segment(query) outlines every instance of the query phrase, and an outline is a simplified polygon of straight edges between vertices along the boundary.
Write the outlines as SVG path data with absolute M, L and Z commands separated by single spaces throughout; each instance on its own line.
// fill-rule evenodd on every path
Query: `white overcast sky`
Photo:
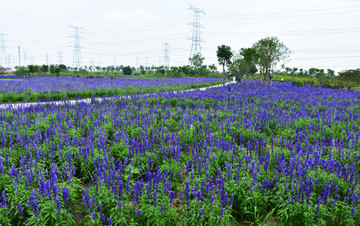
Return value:
M 285 66 L 307 69 L 313 67 L 326 69 L 330 68 L 339 71 L 346 69 L 360 68 L 360 0 L 256 0 L 252 1 L 234 0 L 185 0 L 181 1 L 169 0 L 136 0 L 130 1 L 114 0 L 0 0 L 0 33 L 4 34 L 6 60 L 2 58 L 0 62 L 4 65 L 10 62 L 12 66 L 18 65 L 18 45 L 21 50 L 21 64 L 45 64 L 47 55 L 49 64 L 59 64 L 59 52 L 64 64 L 71 66 L 73 58 L 74 30 L 68 25 L 82 26 L 81 52 L 83 65 L 98 65 L 103 66 L 114 65 L 164 65 L 164 42 L 169 43 L 170 65 L 184 65 L 188 63 L 191 45 L 192 26 L 188 24 L 193 21 L 192 12 L 188 9 L 190 5 L 205 10 L 201 22 L 203 26 L 201 37 L 205 42 L 201 43 L 202 51 L 206 64 L 217 64 L 216 53 L 217 46 L 222 44 L 229 45 L 235 52 L 244 47 L 249 47 L 258 40 L 270 36 L 277 36 L 293 53 Z

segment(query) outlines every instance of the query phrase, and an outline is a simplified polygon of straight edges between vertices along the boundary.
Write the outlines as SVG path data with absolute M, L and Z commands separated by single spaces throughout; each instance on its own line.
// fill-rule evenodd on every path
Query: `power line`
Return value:
M 330 59 L 334 59 L 349 58 L 360 58 L 360 55 L 350 55 L 348 56 L 335 56 L 331 57 L 333 56 L 323 57 L 309 57 L 299 58 L 301 57 L 297 58 L 292 58 L 292 60 L 317 60 Z
M 355 5 L 351 5 L 342 7 L 323 8 L 311 9 L 299 10 L 287 11 L 283 11 L 268 13 L 262 13 L 244 14 L 222 15 L 221 14 L 215 15 L 211 15 L 207 16 L 207 18 L 212 19 L 240 19 L 238 18 L 245 19 L 262 19 L 283 18 L 298 17 L 307 16 L 311 16 L 330 15 L 339 14 L 358 13 L 359 11 L 360 4 L 353 4 Z
M 151 30 L 156 29 L 162 29 L 168 27 L 174 27 L 175 25 L 179 25 L 184 23 L 182 21 L 188 19 L 190 17 L 182 17 L 184 18 L 180 18 L 169 20 L 164 22 L 146 25 L 138 26 L 134 26 L 126 28 L 117 29 L 99 30 L 85 32 L 88 34 L 98 34 L 102 35 L 108 32 L 109 32 L 112 34 L 115 32 L 125 32 L 143 31 Z M 181 21 L 182 22 L 175 22 L 177 21 Z
M 278 31 L 271 31 L 272 34 L 282 35 L 286 36 L 297 35 L 295 36 L 302 35 L 318 35 L 339 34 L 345 34 L 356 33 L 360 32 L 360 27 L 348 27 L 350 28 L 345 28 L 325 29 L 314 29 L 298 30 Z M 213 36 L 252 36 L 265 35 L 269 35 L 270 32 L 221 32 L 223 33 L 215 32 L 207 32 L 208 35 Z
M 182 32 L 183 33 L 178 33 L 166 35 L 151 37 L 147 37 L 140 39 L 134 39 L 124 40 L 119 42 L 119 40 L 113 41 L 92 42 L 86 42 L 87 45 L 112 45 L 110 46 L 117 45 L 115 46 L 124 45 L 128 45 L 133 43 L 135 44 L 146 43 L 156 41 L 161 41 L 170 39 L 181 39 L 187 36 L 187 31 L 186 33 Z
M 205 15 L 205 11 L 199 8 L 195 8 L 190 5 L 189 10 L 193 11 L 193 22 L 188 24 L 191 25 L 192 25 L 192 37 L 188 39 L 192 41 L 192 44 L 190 54 L 190 58 L 197 54 L 201 56 L 201 42 L 205 42 L 201 39 L 200 34 L 201 36 L 201 30 L 199 29 L 203 28 L 203 27 L 200 22 L 201 18 L 201 14 Z

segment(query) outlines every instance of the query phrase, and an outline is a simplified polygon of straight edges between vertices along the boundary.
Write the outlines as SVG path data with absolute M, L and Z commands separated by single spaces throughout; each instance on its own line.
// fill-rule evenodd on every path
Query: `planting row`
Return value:
M 141 93 L 150 93 L 168 90 L 181 90 L 195 88 L 200 88 L 216 84 L 221 84 L 220 79 L 212 78 L 188 78 L 166 79 L 119 79 L 99 78 L 95 79 L 83 78 L 67 78 L 45 77 L 36 77 L 29 79 L 5 80 L 0 81 L 0 103 L 34 102 L 38 100 L 57 100 L 83 98 L 89 98 L 93 96 L 119 95 Z

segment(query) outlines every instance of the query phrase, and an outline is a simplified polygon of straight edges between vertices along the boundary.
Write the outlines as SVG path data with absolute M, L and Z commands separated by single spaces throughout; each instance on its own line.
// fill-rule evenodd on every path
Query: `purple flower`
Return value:
M 232 208 L 234 197 L 234 196 L 232 193 L 229 204 L 229 208 Z
M 120 199 L 117 205 L 119 208 L 119 213 L 121 210 L 122 205 L 123 206 L 121 201 Z
M 38 208 L 38 203 L 37 199 L 35 195 L 36 195 L 35 190 L 32 190 L 32 194 L 29 198 L 28 200 L 28 204 L 31 205 L 35 215 L 38 214 L 39 206 Z
M 4 171 L 4 167 L 3 164 L 4 158 L 0 156 L 0 175 L 2 175 Z
M 183 190 L 181 189 L 179 193 L 179 200 L 182 201 L 183 201 Z
M 185 183 L 186 188 L 185 186 L 186 197 L 186 201 L 187 199 L 186 203 L 188 206 L 189 198 L 189 183 L 187 180 Z
M 23 217 L 24 214 L 23 211 L 21 203 L 18 203 L 17 207 L 17 211 L 18 210 L 20 215 Z
M 140 209 L 135 212 L 137 213 L 135 214 L 140 215 L 142 210 Z
M 355 212 L 355 208 L 353 206 L 351 209 L 351 214 L 349 215 L 353 216 Z
M 61 203 L 58 197 L 54 197 L 56 198 L 54 199 L 56 204 L 56 207 L 58 211 L 58 215 L 62 214 L 61 213 Z
M 222 208 L 221 211 L 221 216 L 223 219 L 224 215 L 225 208 Z
M 69 207 L 69 189 L 65 187 L 63 189 L 63 196 L 66 208 L 68 209 Z

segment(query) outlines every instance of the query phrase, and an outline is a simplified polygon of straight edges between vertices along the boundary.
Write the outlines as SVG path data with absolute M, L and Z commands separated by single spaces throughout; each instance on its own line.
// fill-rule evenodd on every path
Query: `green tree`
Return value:
M 316 74 L 320 72 L 320 69 L 314 68 L 310 68 L 308 71 L 309 75 L 313 77 L 315 77 Z
M 264 82 L 264 84 L 266 84 L 266 80 L 268 80 L 268 85 L 271 86 L 272 84 L 272 73 L 277 63 L 288 58 L 290 54 L 290 50 L 281 42 L 279 41 L 278 37 L 269 37 L 262 39 L 255 43 L 253 46 L 256 50 L 259 57 L 258 64 L 259 65 L 261 74 L 263 74 Z
M 331 69 L 327 69 L 327 75 L 333 77 L 331 76 L 335 76 L 335 71 Z
M 61 69 L 58 65 L 52 65 L 54 64 L 50 65 L 49 70 L 51 74 L 54 74 L 58 77 L 60 73 Z
M 166 72 L 165 67 L 163 66 L 159 66 L 158 68 L 157 66 L 156 73 L 159 74 L 164 75 Z
M 228 65 L 228 69 L 231 74 L 235 77 L 237 82 L 241 83 L 241 81 L 243 78 L 244 74 L 246 74 L 246 63 L 243 58 L 236 58 Z
M 124 75 L 131 75 L 132 73 L 132 68 L 129 66 L 125 66 L 127 67 L 123 67 L 122 70 Z
M 201 74 L 203 63 L 205 59 L 204 57 L 203 57 L 198 53 L 196 54 L 191 58 L 189 58 L 190 63 L 193 70 L 193 71 L 192 75 L 193 73 L 195 76 L 199 76 L 197 75 Z
M 7 68 L 4 67 L 0 65 L 0 74 L 4 74 L 7 69 Z
M 353 69 L 342 72 L 339 72 L 340 78 L 342 80 L 349 81 L 353 81 L 360 82 L 360 68 L 356 69 Z
M 142 75 L 146 74 L 146 71 L 144 66 L 142 65 L 140 65 L 140 74 L 144 74 Z
M 28 71 L 26 67 L 24 66 L 15 66 L 15 75 L 20 76 L 26 76 L 28 73 Z
M 180 66 L 179 69 L 179 70 L 186 75 L 189 75 L 191 70 L 191 67 L 188 65 L 184 66 Z
M 246 78 L 247 86 L 249 83 L 249 78 L 251 73 L 251 69 L 256 68 L 255 64 L 258 62 L 259 57 L 257 52 L 255 48 L 253 47 L 249 48 L 242 48 L 240 52 L 240 53 L 243 57 L 244 61 L 246 65 Z
M 223 69 L 223 85 L 225 85 L 225 65 L 227 65 L 231 63 L 231 61 L 230 60 L 233 54 L 230 46 L 222 45 L 217 47 L 217 56 L 219 64 L 222 65 Z
M 196 54 L 191 58 L 189 58 L 189 61 L 192 67 L 193 66 L 195 68 L 200 68 L 202 66 L 205 59 L 204 57 L 203 57 L 198 53 Z
M 35 74 L 33 73 L 39 72 L 39 68 L 41 68 L 37 65 L 28 65 L 27 67 L 30 74 Z
M 212 64 L 207 67 L 212 71 L 210 72 L 216 72 L 217 68 L 215 64 Z
M 49 66 L 47 65 L 43 65 L 40 67 L 40 71 L 45 74 L 49 71 Z

